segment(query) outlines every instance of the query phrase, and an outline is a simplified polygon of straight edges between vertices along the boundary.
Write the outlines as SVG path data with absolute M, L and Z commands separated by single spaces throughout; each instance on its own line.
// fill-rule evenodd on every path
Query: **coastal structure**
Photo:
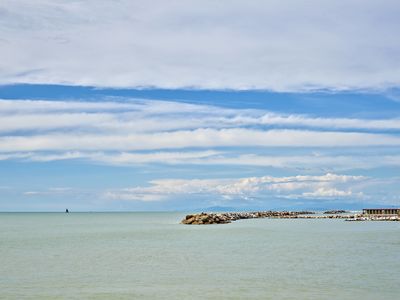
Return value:
M 400 209 L 396 208 L 384 209 L 363 209 L 363 213 L 349 214 L 343 214 L 343 210 L 329 211 L 322 215 L 315 214 L 315 212 L 309 211 L 302 211 L 298 212 L 294 211 L 273 211 L 239 212 L 213 213 L 208 213 L 188 214 L 181 222 L 182 224 L 193 225 L 225 224 L 238 220 L 245 219 L 265 218 L 276 219 L 343 219 L 346 221 L 400 221 Z M 337 212 L 334 214 L 331 212 Z
M 216 213 L 209 213 L 191 214 L 186 216 L 181 222 L 182 224 L 195 225 L 220 224 L 225 224 L 230 223 L 233 221 L 244 219 L 266 218 L 287 219 L 342 219 L 353 218 L 353 215 L 344 215 L 340 214 L 334 215 L 325 215 L 323 216 L 319 215 L 315 215 L 315 212 L 309 211 L 260 211 L 256 212 L 238 212 Z
M 363 209 L 363 214 L 366 215 L 384 215 L 382 216 L 389 215 L 391 216 L 400 215 L 400 208 L 369 208 L 367 209 Z

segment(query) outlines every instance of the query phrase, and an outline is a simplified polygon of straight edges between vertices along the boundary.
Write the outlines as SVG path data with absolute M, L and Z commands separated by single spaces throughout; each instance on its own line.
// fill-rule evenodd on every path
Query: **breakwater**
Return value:
M 346 221 L 400 221 L 400 216 L 398 215 L 373 215 L 360 214 L 356 215 L 352 215 L 354 216 L 351 218 L 347 218 Z
M 188 214 L 181 222 L 182 224 L 193 225 L 225 224 L 227 224 L 237 220 L 243 219 L 266 218 L 291 219 L 343 219 L 347 221 L 400 221 L 400 216 L 382 216 L 376 215 L 354 214 L 345 214 L 315 215 L 315 212 L 307 211 L 294 212 L 292 211 L 259 211 L 257 212 L 237 212 L 215 213 L 207 213 L 203 212 L 198 214 Z
M 337 214 L 348 213 L 348 211 L 344 210 L 327 210 L 329 211 L 325 211 L 324 214 Z

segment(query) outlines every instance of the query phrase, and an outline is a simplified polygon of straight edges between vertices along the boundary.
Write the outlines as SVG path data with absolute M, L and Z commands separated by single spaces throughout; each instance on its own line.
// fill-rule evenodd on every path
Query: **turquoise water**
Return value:
M 265 219 L 243 220 L 225 225 L 191 226 L 178 224 L 185 214 L 179 213 L 0 213 L 0 299 L 7 299 L 398 299 L 400 278 L 400 222 L 345 222 L 341 220 L 293 220 Z

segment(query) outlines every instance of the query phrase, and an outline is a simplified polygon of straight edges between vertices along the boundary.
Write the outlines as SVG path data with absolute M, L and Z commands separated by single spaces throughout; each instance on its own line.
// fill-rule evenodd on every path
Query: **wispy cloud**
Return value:
M 355 197 L 359 197 L 363 195 L 362 191 L 356 194 L 354 193 L 350 190 L 342 191 L 344 190 L 339 190 L 335 188 L 326 188 L 322 187 L 312 192 L 304 192 L 301 194 L 301 198 L 327 198 L 338 197 L 336 198 L 345 197 L 351 197 L 349 196 Z
M 145 150 L 168 149 L 195 147 L 201 148 L 220 147 L 260 146 L 265 147 L 333 147 L 378 146 L 400 146 L 400 138 L 395 136 L 364 133 L 319 132 L 296 130 L 272 130 L 266 131 L 242 129 L 225 129 L 221 130 L 207 129 L 197 129 L 192 131 L 181 131 L 145 134 L 111 135 L 61 134 L 36 135 L 27 137 L 13 136 L 0 137 L 0 152 L 22 151 L 67 150 Z
M 358 169 L 370 169 L 382 167 L 400 167 L 400 155 L 376 154 L 354 155 L 342 155 L 311 153 L 307 155 L 272 155 L 246 154 L 227 151 L 217 151 L 213 150 L 197 151 L 186 150 L 181 152 L 169 151 L 135 152 L 105 152 L 101 151 L 89 152 L 76 151 L 58 152 L 34 152 L 8 153 L 0 154 L 0 160 L 11 160 L 27 162 L 49 162 L 67 160 L 81 160 L 87 163 L 93 163 L 129 167 L 148 164 L 179 165 L 196 165 L 211 166 L 215 165 L 230 166 L 244 166 L 269 167 L 302 170 L 323 170 L 340 171 Z
M 98 163 L 125 166 L 153 163 L 170 164 L 239 165 L 268 166 L 282 168 L 312 168 L 332 170 L 341 170 L 351 168 L 371 168 L 379 166 L 399 165 L 399 157 L 390 152 L 384 152 L 360 155 L 340 154 L 316 154 L 310 150 L 307 154 L 285 153 L 273 155 L 254 150 L 258 148 L 267 149 L 282 147 L 294 149 L 319 147 L 327 149 L 357 147 L 398 147 L 400 143 L 398 131 L 400 125 L 398 119 L 375 119 L 325 118 L 302 115 L 274 113 L 260 109 L 229 109 L 214 106 L 163 101 L 128 99 L 86 101 L 0 100 L 0 160 L 52 161 L 77 159 Z
M 149 2 L 125 0 L 114 2 L 95 0 L 80 2 L 38 0 L 34 2 L 26 0 L 3 0 L 0 5 L 0 54 L 2 58 L 0 69 L 0 81 L 4 83 L 26 82 L 35 83 L 67 83 L 78 85 L 140 87 L 145 86 L 177 88 L 181 87 L 222 88 L 240 89 L 251 88 L 282 90 L 304 90 L 316 88 L 345 89 L 349 88 L 376 89 L 399 85 L 400 72 L 399 57 L 400 41 L 396 39 L 400 9 L 397 1 L 350 0 L 344 4 L 335 0 L 325 1 L 235 1 L 223 2 L 207 1 Z
M 91 132 L 98 130 L 105 132 L 147 132 L 168 131 L 182 129 L 213 128 L 256 127 L 275 128 L 295 128 L 327 130 L 356 130 L 383 131 L 400 131 L 400 119 L 368 119 L 346 118 L 325 118 L 294 114 L 281 114 L 260 110 L 219 108 L 208 105 L 190 104 L 174 102 L 132 99 L 124 99 L 124 102 L 96 101 L 87 102 L 71 101 L 67 102 L 63 101 L 0 100 L 0 133 L 28 130 L 30 131 L 79 130 L 83 132 Z

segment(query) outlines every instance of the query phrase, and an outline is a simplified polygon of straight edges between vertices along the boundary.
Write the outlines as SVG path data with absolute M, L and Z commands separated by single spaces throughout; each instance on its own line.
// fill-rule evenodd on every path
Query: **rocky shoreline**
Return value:
M 203 212 L 198 214 L 188 214 L 181 222 L 182 224 L 193 225 L 227 224 L 237 220 L 244 219 L 264 218 L 287 219 L 343 219 L 347 221 L 400 221 L 400 216 L 380 216 L 378 215 L 374 216 L 362 214 L 354 214 L 346 215 L 341 213 L 339 214 L 333 214 L 315 215 L 315 212 L 307 211 L 294 212 L 292 211 L 259 211 L 257 212 L 237 212 L 215 213 L 207 213 Z

